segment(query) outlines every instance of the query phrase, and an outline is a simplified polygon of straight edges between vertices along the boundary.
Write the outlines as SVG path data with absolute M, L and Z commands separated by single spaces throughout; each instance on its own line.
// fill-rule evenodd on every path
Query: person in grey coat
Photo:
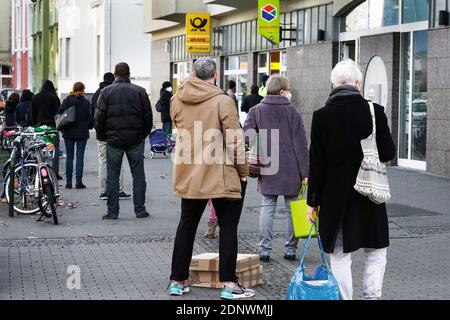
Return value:
M 296 200 L 300 192 L 302 181 L 307 180 L 309 167 L 309 157 L 306 134 L 302 117 L 296 108 L 290 101 L 292 96 L 290 92 L 289 81 L 284 77 L 275 74 L 267 82 L 268 95 L 264 98 L 260 104 L 251 109 L 244 125 L 244 130 L 249 138 L 251 147 L 256 139 L 252 139 L 250 132 L 254 130 L 260 134 L 261 138 L 260 146 L 263 157 L 268 156 L 265 161 L 271 157 L 270 167 L 275 168 L 274 172 L 268 173 L 262 172 L 258 182 L 258 190 L 262 195 L 262 208 L 260 218 L 260 261 L 269 262 L 272 249 L 272 239 L 273 219 L 276 212 L 277 200 L 279 196 L 284 196 L 287 218 L 286 244 L 285 245 L 286 252 L 284 259 L 294 261 L 297 248 L 298 240 L 294 237 L 292 220 L 290 208 L 290 203 Z M 279 137 L 278 143 L 275 138 L 278 131 Z M 267 139 L 263 138 L 266 131 Z

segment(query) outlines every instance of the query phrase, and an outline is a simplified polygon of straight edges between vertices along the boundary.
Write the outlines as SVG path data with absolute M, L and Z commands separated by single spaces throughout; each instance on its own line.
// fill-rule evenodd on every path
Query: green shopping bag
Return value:
M 308 207 L 306 198 L 307 190 L 307 184 L 302 182 L 302 188 L 299 195 L 298 200 L 290 203 L 292 218 L 294 233 L 295 238 L 301 238 L 305 239 L 309 236 L 311 229 L 312 225 L 308 219 Z M 313 237 L 317 237 L 317 231 L 314 227 L 312 234 Z M 318 219 L 317 224 L 318 226 Z

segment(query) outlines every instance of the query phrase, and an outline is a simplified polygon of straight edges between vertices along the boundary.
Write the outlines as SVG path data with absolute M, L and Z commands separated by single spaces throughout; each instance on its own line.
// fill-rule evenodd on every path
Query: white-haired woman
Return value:
M 357 64 L 351 60 L 345 60 L 336 65 L 330 78 L 334 86 L 325 107 L 315 112 L 313 116 L 311 135 L 309 188 L 308 193 L 309 219 L 313 220 L 313 213 L 320 207 L 320 231 L 325 251 L 330 254 L 331 267 L 340 287 L 342 299 L 349 300 L 353 297 L 351 266 L 351 253 L 363 248 L 367 254 L 367 258 L 364 275 L 364 299 L 380 299 L 382 294 L 382 286 L 386 263 L 387 248 L 389 244 L 388 222 L 385 204 L 377 205 L 354 190 L 355 181 L 363 158 L 362 146 L 360 142 L 372 133 L 372 119 L 369 104 L 361 95 L 360 90 L 362 74 Z M 375 104 L 377 143 L 381 162 L 388 162 L 395 157 L 396 151 L 383 107 Z

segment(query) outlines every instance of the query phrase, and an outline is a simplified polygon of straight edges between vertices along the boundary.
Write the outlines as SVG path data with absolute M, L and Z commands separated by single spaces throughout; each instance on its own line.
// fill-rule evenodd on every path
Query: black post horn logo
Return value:
M 207 25 L 208 21 L 208 19 L 202 19 L 199 17 L 198 17 L 194 19 L 190 19 L 190 23 L 193 28 L 191 31 L 199 31 L 199 30 L 204 32 L 207 31 L 203 28 Z

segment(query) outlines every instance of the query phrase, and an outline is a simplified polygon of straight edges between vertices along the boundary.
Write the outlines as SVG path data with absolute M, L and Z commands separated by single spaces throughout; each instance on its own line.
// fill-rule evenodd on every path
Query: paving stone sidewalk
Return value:
M 170 272 L 170 262 L 173 245 L 173 236 L 161 237 L 125 237 L 84 239 L 8 240 L 0 241 L 0 299 L 21 299 L 56 300 L 61 299 L 140 300 L 144 299 L 159 300 L 171 299 L 167 294 L 168 277 Z M 384 287 L 384 299 L 450 299 L 450 276 L 448 272 L 450 257 L 448 253 L 449 233 L 422 236 L 410 235 L 392 239 Z M 265 284 L 257 287 L 255 299 L 262 300 L 267 299 L 272 300 L 285 299 L 287 285 L 298 263 L 283 261 L 281 254 L 274 254 L 272 262 L 264 265 Z M 364 254 L 360 252 L 354 254 L 353 268 L 354 272 L 355 298 L 361 298 L 362 276 L 364 265 Z M 67 268 L 73 264 L 81 268 L 81 290 L 67 290 Z M 240 234 L 240 252 L 257 253 L 258 234 Z M 180 299 L 218 300 L 218 290 L 194 288 L 192 293 Z M 196 242 L 195 253 L 218 252 L 218 239 L 209 240 L 198 237 Z M 318 250 L 315 245 L 307 259 L 308 269 L 320 263 Z M 283 234 L 276 234 L 274 252 L 283 253 Z
M 36 217 L 24 216 L 8 217 L 7 207 L 0 203 L 0 300 L 17 299 L 39 299 L 44 300 L 69 299 L 168 299 L 167 290 L 174 236 L 178 223 L 180 211 L 179 200 L 173 197 L 171 191 L 171 163 L 169 159 L 145 159 L 147 182 L 147 205 L 152 217 L 144 220 L 133 218 L 132 201 L 121 201 L 120 219 L 116 221 L 101 221 L 101 215 L 105 213 L 105 202 L 98 200 L 97 151 L 94 139 L 90 139 L 87 149 L 84 180 L 88 190 L 61 190 L 64 200 L 78 205 L 75 209 L 59 208 L 60 225 L 56 226 L 46 223 L 36 223 Z M 391 243 L 388 253 L 388 263 L 384 288 L 384 299 L 450 299 L 450 257 L 448 248 L 450 244 L 450 179 L 397 168 L 388 168 L 393 197 L 388 206 L 389 224 Z M 285 299 L 287 286 L 298 263 L 283 260 L 283 242 L 286 219 L 280 198 L 278 211 L 274 223 L 275 240 L 271 263 L 264 265 L 265 284 L 256 288 L 256 299 Z M 256 191 L 256 182 L 250 180 L 239 229 L 239 253 L 258 253 L 260 196 Z M 218 252 L 218 239 L 207 240 L 200 237 L 206 229 L 207 216 L 205 212 L 200 225 L 194 253 Z M 361 298 L 364 252 L 356 252 L 353 261 L 355 298 Z M 77 265 L 81 270 L 81 290 L 67 290 L 67 267 Z M 195 288 L 191 294 L 180 299 L 218 299 L 218 290 Z M 316 244 L 307 257 L 307 266 L 311 269 L 321 262 Z M 125 183 L 127 192 L 131 190 L 131 180 L 125 160 Z M 301 239 L 298 253 L 304 243 Z M 60 166 L 64 169 L 64 159 Z

